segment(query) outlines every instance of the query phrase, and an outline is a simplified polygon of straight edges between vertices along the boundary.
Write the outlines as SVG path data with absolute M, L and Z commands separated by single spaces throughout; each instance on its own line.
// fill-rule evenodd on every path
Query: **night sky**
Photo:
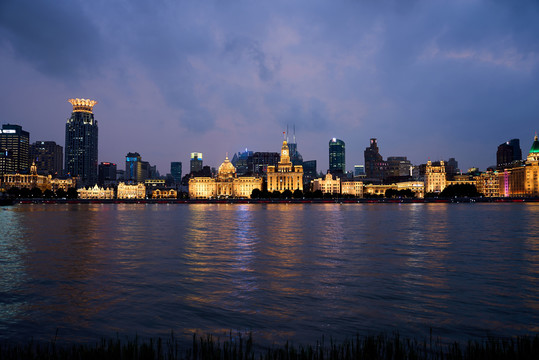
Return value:
M 65 146 L 65 123 L 73 109 L 66 99 L 79 97 L 98 100 L 93 112 L 99 124 L 99 161 L 116 162 L 123 169 L 127 152 L 138 152 L 163 174 L 170 172 L 170 161 L 183 161 L 185 174 L 190 152 L 197 151 L 204 153 L 204 164 L 217 167 L 225 157 L 246 148 L 255 151 L 280 151 L 283 131 L 295 125 L 298 148 L 305 160 L 317 159 L 319 172 L 328 169 L 328 142 L 333 136 L 345 140 L 347 169 L 364 162 L 363 152 L 371 137 L 377 137 L 382 156 L 407 156 L 415 164 L 455 157 L 462 171 L 474 166 L 483 170 L 495 163 L 497 145 L 512 138 L 520 138 L 523 155 L 527 155 L 535 132 L 539 130 L 539 1 L 275 1 L 122 1 L 4 0 L 0 2 L 0 124 L 19 124 L 30 133 L 30 141 L 51 140 Z

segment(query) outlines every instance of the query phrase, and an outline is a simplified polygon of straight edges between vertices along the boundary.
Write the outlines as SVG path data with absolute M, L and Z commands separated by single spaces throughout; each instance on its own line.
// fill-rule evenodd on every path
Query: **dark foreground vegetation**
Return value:
M 119 339 L 104 340 L 92 345 L 58 345 L 55 341 L 45 344 L 30 342 L 25 345 L 14 345 L 4 343 L 0 345 L 0 359 L 140 359 L 221 359 L 225 360 L 262 359 L 275 360 L 312 359 L 321 360 L 344 359 L 481 359 L 487 360 L 506 359 L 539 359 L 539 335 L 502 339 L 489 339 L 482 341 L 470 341 L 463 343 L 442 344 L 440 340 L 429 339 L 420 341 L 401 337 L 397 334 L 390 336 L 383 335 L 362 337 L 358 336 L 353 339 L 342 342 L 327 341 L 322 340 L 313 345 L 297 346 L 287 343 L 281 346 L 262 347 L 255 344 L 251 336 L 232 336 L 231 334 L 222 339 L 209 335 L 202 337 L 194 335 L 190 346 L 181 346 L 179 341 L 172 335 L 166 340 L 161 339 L 144 341 L 137 339 L 123 341 Z

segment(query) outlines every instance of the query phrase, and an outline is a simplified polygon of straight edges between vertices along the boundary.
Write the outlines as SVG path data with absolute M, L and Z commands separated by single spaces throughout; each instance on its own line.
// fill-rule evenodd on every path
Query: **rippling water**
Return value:
M 256 340 L 279 343 L 285 339 L 303 343 L 319 340 L 322 335 L 339 338 L 397 330 L 403 335 L 424 338 L 432 327 L 434 334 L 448 340 L 539 333 L 539 204 L 190 204 L 91 204 L 23 205 L 0 209 L 0 338 L 21 341 L 29 339 L 48 340 L 57 335 L 60 340 L 90 342 L 105 336 L 168 336 L 172 330 L 181 337 L 195 332 L 221 334 L 227 331 L 252 331 Z

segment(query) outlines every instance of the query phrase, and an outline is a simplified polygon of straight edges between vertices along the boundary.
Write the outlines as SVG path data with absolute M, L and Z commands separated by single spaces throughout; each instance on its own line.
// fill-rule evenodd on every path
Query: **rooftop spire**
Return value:
M 82 99 L 77 98 L 73 99 L 68 99 L 68 103 L 69 101 L 73 106 L 73 112 L 82 112 L 91 113 L 93 112 L 93 108 L 97 103 L 97 101 L 88 99 Z

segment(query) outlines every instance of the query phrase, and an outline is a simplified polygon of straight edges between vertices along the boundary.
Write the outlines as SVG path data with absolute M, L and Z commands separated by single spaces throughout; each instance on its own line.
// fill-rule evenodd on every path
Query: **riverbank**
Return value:
M 44 198 L 32 199 L 15 199 L 11 202 L 1 205 L 12 205 L 17 203 L 26 204 L 273 204 L 335 204 L 375 203 L 386 204 L 435 203 L 508 203 L 539 202 L 539 198 L 492 198 L 479 197 L 475 198 L 456 198 L 448 199 L 436 198 L 414 199 L 402 198 L 404 199 L 374 199 L 368 198 L 346 199 L 342 198 L 338 199 L 48 199 Z
M 0 344 L 0 358 L 9 360 L 30 359 L 136 359 L 141 360 L 168 359 L 218 359 L 237 360 L 256 359 L 273 360 L 280 359 L 297 360 L 370 359 L 438 359 L 457 360 L 480 359 L 537 359 L 539 355 L 539 335 L 499 339 L 492 338 L 481 341 L 470 341 L 463 343 L 444 344 L 431 336 L 427 339 L 415 339 L 403 338 L 396 334 L 389 336 L 383 334 L 376 336 L 361 336 L 339 343 L 329 339 L 322 339 L 314 344 L 297 346 L 287 342 L 283 345 L 267 347 L 257 345 L 250 334 L 246 336 L 229 334 L 224 336 L 224 340 L 210 335 L 200 337 L 194 334 L 190 345 L 182 346 L 173 334 L 167 339 L 152 339 L 145 341 L 135 338 L 134 340 L 104 339 L 93 345 L 59 345 L 54 340 L 46 344 L 30 342 L 23 345 L 15 345 L 7 343 Z

